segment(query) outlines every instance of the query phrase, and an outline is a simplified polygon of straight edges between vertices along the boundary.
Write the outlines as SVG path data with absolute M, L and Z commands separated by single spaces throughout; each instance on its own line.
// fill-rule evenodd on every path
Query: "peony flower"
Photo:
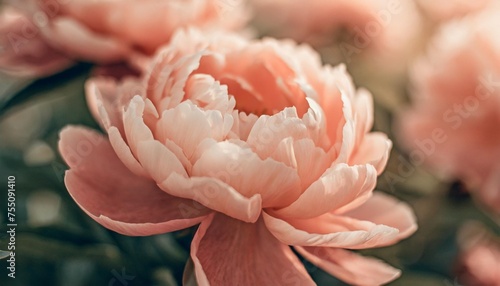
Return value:
M 500 131 L 500 91 L 498 87 L 500 78 L 500 43 L 497 36 L 500 12 L 497 8 L 445 25 L 433 41 L 428 55 L 416 64 L 413 71 L 414 90 L 412 94 L 413 106 L 401 114 L 398 129 L 402 143 L 411 151 L 410 158 L 417 164 L 425 163 L 439 175 L 445 178 L 462 180 L 471 190 L 477 190 L 478 198 L 486 205 L 500 213 Z
M 460 255 L 455 266 L 455 270 L 459 280 L 463 285 L 488 286 L 500 286 L 500 240 L 487 231 L 482 225 L 469 224 L 464 226 L 459 235 Z
M 289 245 L 310 261 L 343 280 L 358 285 L 377 285 L 393 280 L 399 275 L 399 271 L 373 258 L 365 258 L 345 249 L 361 249 L 390 245 L 412 234 L 416 228 L 415 218 L 409 206 L 381 193 L 373 193 L 377 177 L 384 169 L 392 143 L 385 134 L 370 131 L 374 111 L 370 93 L 362 89 L 356 90 L 344 67 L 321 66 L 318 55 L 306 46 L 298 46 L 292 42 L 275 40 L 249 41 L 234 35 L 213 34 L 205 35 L 193 29 L 177 33 L 169 44 L 154 57 L 144 78 L 126 78 L 121 81 L 99 78 L 90 80 L 87 85 L 87 99 L 92 112 L 106 132 L 107 137 L 84 127 L 68 127 L 61 132 L 60 151 L 70 168 L 64 179 L 69 193 L 84 211 L 103 226 L 125 235 L 143 236 L 169 232 L 200 224 L 191 245 L 191 253 L 197 284 L 202 285 L 282 285 L 288 283 L 315 285 Z
M 240 28 L 244 24 L 247 17 L 242 5 L 230 5 L 218 0 L 148 0 L 144 1 L 108 0 L 95 1 L 81 0 L 25 0 L 18 2 L 10 1 L 11 5 L 0 12 L 0 23 L 9 22 L 9 25 L 2 25 L 1 44 L 8 52 L 0 56 L 0 70 L 16 75 L 37 76 L 50 75 L 68 65 L 70 59 L 88 61 L 103 64 L 122 61 L 132 54 L 139 53 L 151 54 L 160 46 L 167 43 L 177 28 L 191 25 L 205 29 L 214 28 L 228 30 Z

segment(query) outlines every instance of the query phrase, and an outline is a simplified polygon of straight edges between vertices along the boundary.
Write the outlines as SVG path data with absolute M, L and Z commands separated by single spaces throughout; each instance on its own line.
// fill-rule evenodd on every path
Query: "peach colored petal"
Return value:
M 139 96 L 135 96 L 130 103 L 123 115 L 123 121 L 127 143 L 131 150 L 133 154 L 137 157 L 138 147 L 139 143 L 143 141 L 151 141 L 154 139 L 153 134 L 149 127 L 148 127 L 144 121 L 144 113 L 146 104 L 143 99 Z
M 173 172 L 164 182 L 159 184 L 160 188 L 169 194 L 174 196 L 193 200 L 198 202 L 206 207 L 225 214 L 231 217 L 247 222 L 255 222 L 258 218 L 261 212 L 262 206 L 262 199 L 260 195 L 256 194 L 248 198 L 242 195 L 236 190 L 218 179 L 203 177 L 195 177 L 185 178 Z
M 85 212 L 100 224 L 117 232 L 127 235 L 141 236 L 157 234 L 173 231 L 189 227 L 202 221 L 209 212 L 206 208 L 200 207 L 188 214 L 182 211 L 184 206 L 192 205 L 193 201 L 170 196 L 159 189 L 154 182 L 134 175 L 125 167 L 115 155 L 109 142 L 101 135 L 89 129 L 80 127 L 67 127 L 60 133 L 59 150 L 71 169 L 66 174 L 65 183 L 71 196 Z
M 326 153 L 322 148 L 316 147 L 312 139 L 300 139 L 294 142 L 292 138 L 289 137 L 282 140 L 275 151 L 270 157 L 277 161 L 285 163 L 286 165 L 296 169 L 301 181 L 301 189 L 305 190 L 323 174 L 330 165 L 333 160 L 331 154 Z
M 306 126 L 298 116 L 296 109 L 292 107 L 293 108 L 286 108 L 280 112 L 272 116 L 262 115 L 255 123 L 247 139 L 248 144 L 258 153 L 261 158 L 265 158 L 269 157 L 283 139 L 290 137 L 296 140 L 308 137 L 308 131 Z
M 54 49 L 42 38 L 40 32 L 28 19 L 28 18 L 19 11 L 10 7 L 1 7 L 3 8 L 0 12 L 0 45 L 1 49 L 0 58 L 0 71 L 7 74 L 18 77 L 35 77 L 48 76 L 58 72 L 74 64 L 68 57 Z
M 384 170 L 388 160 L 390 151 L 392 147 L 392 141 L 383 133 L 377 132 L 373 132 L 367 134 L 363 136 L 363 140 L 359 143 L 350 160 L 349 159 L 349 163 L 354 165 L 357 164 L 369 164 L 373 165 L 376 169 L 379 176 Z
M 86 82 L 85 87 L 87 103 L 93 116 L 104 130 L 108 130 L 112 125 L 123 130 L 123 125 L 121 115 L 117 109 L 113 107 L 113 103 L 119 95 L 117 92 L 116 81 L 109 79 L 91 79 Z
M 181 176 L 187 177 L 188 175 L 184 167 L 175 154 L 166 147 L 166 146 L 155 140 L 149 141 L 140 141 L 137 147 L 137 154 L 139 161 L 145 170 L 157 183 L 161 183 L 173 173 L 175 173 Z
M 228 96 L 227 86 L 222 85 L 211 76 L 204 74 L 195 74 L 190 77 L 186 85 L 186 96 L 195 104 L 206 110 L 217 110 L 223 113 L 229 113 L 233 111 L 236 103 L 234 97 Z
M 198 151 L 202 154 L 193 166 L 193 176 L 203 176 L 216 178 L 231 186 L 244 196 L 249 197 L 259 193 L 262 197 L 262 201 L 263 207 L 281 207 L 286 206 L 293 202 L 301 193 L 300 184 L 300 179 L 296 171 L 282 163 L 269 159 L 263 160 L 250 149 L 241 147 L 235 144 L 228 142 L 216 142 L 212 141 L 212 143 L 203 144 L 203 149 Z
M 172 109 L 164 111 L 156 127 L 156 136 L 160 141 L 171 140 L 181 147 L 188 158 L 191 159 L 199 144 L 204 140 L 208 138 L 212 138 L 217 140 L 221 140 L 225 139 L 231 129 L 233 122 L 233 118 L 228 114 L 223 114 L 219 111 L 215 110 L 202 110 L 189 101 L 185 101 Z
M 315 182 L 309 186 L 297 200 L 287 207 L 282 208 L 275 211 L 279 215 L 284 217 L 299 218 L 312 218 L 345 206 L 357 198 L 373 190 L 376 183 L 376 171 L 372 165 L 363 165 L 349 166 L 345 164 L 337 164 L 329 169 Z
M 253 224 L 244 223 L 224 216 L 220 214 L 214 214 L 201 224 L 192 242 L 191 249 L 191 254 L 195 267 L 196 279 L 199 285 L 282 285 L 286 284 L 307 285 L 316 285 L 310 277 L 302 264 L 288 246 L 280 243 L 266 229 L 261 220 Z
M 397 237 L 397 241 L 408 237 L 414 233 L 417 229 L 416 217 L 409 205 L 381 192 L 375 192 L 373 196 L 364 204 L 352 210 L 342 213 L 345 216 L 357 219 L 370 221 L 376 224 L 383 224 L 398 229 L 399 233 Z
M 390 282 L 399 277 L 401 272 L 377 259 L 371 258 L 363 257 L 353 252 L 334 248 L 312 247 L 294 247 L 298 252 L 308 260 L 325 271 L 351 285 L 382 285 Z
M 123 59 L 130 52 L 129 47 L 119 40 L 110 36 L 107 37 L 96 34 L 78 22 L 71 18 L 65 17 L 58 17 L 47 25 L 40 28 L 42 34 L 52 46 L 64 51 L 69 51 L 78 58 L 102 63 L 106 63 L 115 62 Z
M 368 221 L 362 221 L 329 214 L 312 219 L 303 220 L 293 219 L 281 219 L 263 211 L 264 222 L 272 234 L 283 243 L 296 246 L 314 246 L 359 249 L 371 248 L 379 246 L 383 246 L 390 242 L 394 241 L 398 234 L 398 230 L 389 226 L 381 225 L 377 225 Z
M 356 124 L 356 145 L 359 145 L 364 137 L 365 133 L 369 133 L 373 126 L 374 116 L 374 109 L 373 100 L 372 96 L 368 90 L 361 88 L 358 90 L 354 99 L 353 110 L 354 108 L 354 120 Z
M 108 131 L 109 140 L 116 154 L 125 166 L 135 174 L 139 176 L 143 176 L 147 177 L 149 176 L 142 166 L 132 153 L 129 147 L 116 127 L 111 127 Z

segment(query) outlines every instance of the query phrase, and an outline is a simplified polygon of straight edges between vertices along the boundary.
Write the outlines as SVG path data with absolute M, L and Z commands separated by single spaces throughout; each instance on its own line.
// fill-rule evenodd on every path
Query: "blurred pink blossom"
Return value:
M 0 43 L 5 51 L 0 56 L 0 71 L 20 76 L 38 76 L 49 75 L 58 71 L 69 64 L 70 60 L 81 60 L 104 64 L 119 62 L 136 53 L 152 54 L 160 45 L 167 44 L 173 32 L 178 28 L 192 25 L 206 30 L 215 29 L 231 30 L 241 28 L 248 18 L 243 5 L 224 6 L 224 0 L 100 0 L 24 0 L 20 1 L 8 1 L 9 5 L 0 11 L 0 23 L 8 23 L 1 27 Z
M 460 231 L 459 238 L 460 254 L 456 264 L 455 269 L 459 282 L 464 285 L 485 286 L 500 286 L 500 239 L 495 237 L 485 229 L 482 225 L 477 225 L 472 223 L 467 225 Z
M 308 1 L 286 0 L 251 0 L 255 16 L 254 22 L 264 35 L 282 38 L 291 38 L 299 42 L 309 43 L 317 48 L 328 47 L 325 57 L 332 57 L 333 49 L 338 47 L 342 62 L 349 62 L 353 58 L 361 54 L 365 55 L 368 60 L 380 60 L 379 66 L 384 69 L 400 65 L 412 51 L 413 47 L 418 40 L 421 27 L 420 16 L 416 7 L 412 1 L 391 0 L 314 0 Z
M 235 35 L 219 33 L 209 34 L 190 29 L 179 31 L 168 46 L 159 51 L 141 78 L 128 77 L 118 82 L 112 78 L 95 78 L 86 83 L 88 104 L 107 135 L 82 127 L 70 126 L 61 131 L 60 151 L 70 168 L 64 180 L 71 196 L 86 213 L 102 225 L 125 235 L 142 236 L 169 232 L 200 224 L 191 245 L 191 256 L 198 285 L 282 285 L 286 283 L 315 284 L 289 246 L 293 247 L 308 260 L 346 282 L 358 285 L 377 285 L 389 282 L 399 276 L 399 271 L 376 259 L 363 257 L 346 249 L 361 249 L 391 245 L 411 235 L 417 229 L 414 215 L 408 205 L 382 193 L 373 193 L 377 177 L 385 167 L 392 143 L 385 134 L 372 132 L 373 110 L 371 93 L 363 89 L 356 90 L 344 66 L 323 66 L 317 54 L 307 46 L 299 46 L 292 42 L 269 39 L 250 41 Z
M 498 28 L 500 24 L 500 9 L 492 9 L 448 24 L 442 28 L 429 47 L 428 55 L 418 61 L 413 70 L 412 108 L 401 113 L 398 130 L 402 143 L 411 150 L 410 157 L 416 164 L 426 163 L 439 175 L 451 179 L 458 179 L 464 182 L 470 189 L 477 190 L 477 197 L 486 205 L 500 213 L 500 40 Z

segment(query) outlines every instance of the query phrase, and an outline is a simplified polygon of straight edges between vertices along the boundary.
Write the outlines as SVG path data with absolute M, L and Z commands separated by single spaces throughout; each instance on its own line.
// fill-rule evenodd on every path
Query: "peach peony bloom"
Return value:
M 103 226 L 126 235 L 151 235 L 174 231 L 201 223 L 192 242 L 191 255 L 198 285 L 282 285 L 288 283 L 315 285 L 289 245 L 310 261 L 343 280 L 358 285 L 377 285 L 396 279 L 399 271 L 373 258 L 366 258 L 344 249 L 360 249 L 390 245 L 412 234 L 416 229 L 415 217 L 407 205 L 381 193 L 373 193 L 377 176 L 385 167 L 391 144 L 384 133 L 369 132 L 374 117 L 370 92 L 355 89 L 343 66 L 336 67 L 322 66 L 318 56 L 309 47 L 273 40 L 249 41 L 234 35 L 206 35 L 194 30 L 177 32 L 169 45 L 157 54 L 144 78 L 127 78 L 120 82 L 101 78 L 91 79 L 87 85 L 87 99 L 92 112 L 106 132 L 107 137 L 83 127 L 68 127 L 61 132 L 60 152 L 70 167 L 65 179 L 69 193 L 84 211 Z
M 444 26 L 432 43 L 428 56 L 418 61 L 413 70 L 414 91 L 412 95 L 413 107 L 401 114 L 398 129 L 402 143 L 411 150 L 410 157 L 416 164 L 426 163 L 441 176 L 452 179 L 458 179 L 464 182 L 470 189 L 477 190 L 479 199 L 494 210 L 500 212 L 500 93 L 499 85 L 500 77 L 500 45 L 498 27 L 500 23 L 500 9 L 492 9 Z
M 461 252 L 456 265 L 456 270 L 459 282 L 464 285 L 485 286 L 500 286 L 500 240 L 488 232 L 482 225 L 468 224 L 461 231 L 459 235 L 459 244 Z
M 209 30 L 213 28 L 230 30 L 240 28 L 248 17 L 242 5 L 230 5 L 218 0 L 53 0 L 24 0 L 22 1 L 10 1 L 11 6 L 0 11 L 0 23 L 4 23 L 8 19 L 17 18 L 16 22 L 6 26 L 2 25 L 0 43 L 9 50 L 0 57 L 0 70 L 7 72 L 16 71 L 15 75 L 48 75 L 57 71 L 72 59 L 94 62 L 102 64 L 121 61 L 134 53 L 153 53 L 160 45 L 167 44 L 172 34 L 177 28 L 191 25 Z

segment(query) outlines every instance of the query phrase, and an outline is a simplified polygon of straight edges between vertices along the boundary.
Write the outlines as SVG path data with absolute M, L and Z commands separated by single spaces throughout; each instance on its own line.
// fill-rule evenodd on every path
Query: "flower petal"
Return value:
M 224 142 L 206 141 L 198 151 L 201 155 L 193 166 L 193 175 L 203 177 L 214 177 L 222 181 L 231 186 L 245 197 L 250 197 L 256 194 L 260 194 L 262 198 L 263 207 L 283 207 L 288 205 L 298 198 L 301 192 L 300 183 L 300 179 L 296 170 L 270 158 L 263 160 L 249 148 L 245 148 L 233 143 L 226 141 Z
M 139 142 L 137 152 L 138 157 L 141 164 L 146 171 L 157 183 L 161 183 L 170 176 L 174 172 L 182 176 L 187 177 L 188 175 L 184 167 L 175 154 L 166 147 L 166 146 L 155 140 L 151 140 L 149 141 L 145 141 Z
M 274 212 L 282 217 L 299 218 L 313 218 L 342 207 L 353 201 L 357 198 L 366 194 L 374 189 L 376 182 L 376 170 L 371 164 L 363 165 L 349 166 L 345 164 L 337 164 L 326 171 L 324 175 L 315 182 L 307 189 L 303 193 L 299 198 L 290 205 Z
M 169 194 L 175 196 L 193 200 L 198 202 L 206 207 L 243 221 L 250 222 L 255 222 L 258 218 L 261 212 L 262 206 L 262 200 L 260 195 L 256 194 L 249 198 L 242 195 L 230 186 L 214 178 L 196 177 L 186 178 L 174 173 L 163 182 L 159 184 L 160 188 Z
M 398 230 L 394 228 L 383 225 L 377 225 L 368 221 L 364 221 L 328 214 L 312 219 L 301 220 L 295 219 L 281 219 L 263 211 L 264 222 L 273 235 L 283 243 L 290 245 L 305 246 L 314 246 L 331 247 L 355 249 L 362 249 L 380 246 L 384 246 L 394 241 L 398 234 Z
M 116 156 L 109 142 L 101 135 L 94 131 L 80 127 L 67 127 L 60 134 L 61 138 L 59 145 L 60 152 L 71 169 L 66 173 L 65 182 L 70 194 L 80 207 L 90 216 L 99 223 L 108 228 L 125 235 L 143 236 L 164 233 L 186 228 L 199 223 L 210 211 L 190 200 L 173 197 L 160 190 L 154 182 L 145 178 L 136 176 L 127 169 Z
M 52 75 L 74 64 L 67 56 L 50 46 L 41 36 L 39 31 L 30 21 L 26 16 L 16 9 L 6 5 L 3 5 L 0 15 L 0 45 L 2 48 L 0 55 L 0 71 L 15 77 L 39 77 Z
M 230 114 L 223 114 L 219 111 L 215 110 L 203 110 L 186 100 L 174 108 L 163 112 L 161 119 L 157 123 L 155 136 L 162 142 L 168 140 L 172 141 L 182 148 L 188 159 L 190 159 L 198 146 L 204 139 L 213 138 L 219 141 L 224 139 L 230 131 L 234 120 Z
M 375 132 L 364 135 L 363 139 L 357 147 L 350 160 L 350 164 L 369 164 L 373 165 L 376 169 L 378 174 L 382 173 L 387 163 L 392 145 L 391 139 L 390 141 L 385 134 L 378 132 Z
M 400 271 L 392 267 L 377 259 L 363 257 L 353 252 L 341 249 L 317 247 L 294 247 L 298 252 L 308 260 L 325 271 L 351 285 L 381 285 L 392 281 L 400 276 Z
M 232 219 L 220 214 L 215 214 L 202 222 L 192 242 L 191 254 L 195 267 L 196 278 L 199 285 L 286 285 L 291 284 L 304 286 L 311 285 L 316 285 L 307 273 L 303 265 L 287 245 L 283 245 L 272 236 L 261 221 L 251 224 L 246 223 Z
M 45 38 L 54 46 L 64 51 L 67 51 L 81 59 L 88 60 L 95 62 L 106 63 L 116 62 L 125 58 L 130 51 L 128 46 L 124 43 L 115 38 L 102 36 L 90 30 L 86 27 L 72 18 L 66 17 L 59 17 L 52 20 L 49 25 L 40 26 L 40 30 Z
M 364 204 L 353 210 L 343 213 L 343 215 L 357 219 L 369 221 L 378 224 L 383 224 L 398 229 L 399 233 L 397 237 L 397 241 L 406 238 L 411 235 L 417 230 L 416 217 L 409 205 L 381 192 L 374 192 L 373 196 Z
M 290 137 L 297 140 L 309 137 L 307 127 L 304 123 L 298 116 L 296 109 L 292 107 L 293 108 L 286 108 L 280 112 L 271 116 L 263 115 L 258 118 L 248 136 L 247 142 L 258 154 L 263 159 L 269 157 L 283 139 Z

